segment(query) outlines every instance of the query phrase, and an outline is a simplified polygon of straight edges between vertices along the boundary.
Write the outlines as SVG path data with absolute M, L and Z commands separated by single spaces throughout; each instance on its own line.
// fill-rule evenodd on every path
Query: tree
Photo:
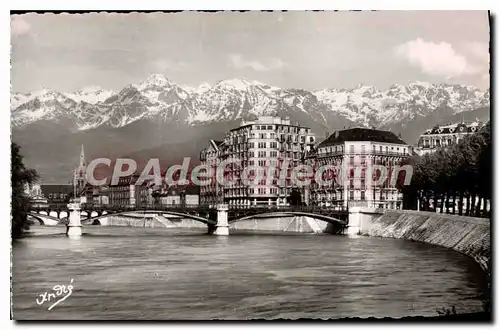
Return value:
M 12 221 L 11 236 L 14 238 L 18 238 L 23 234 L 24 230 L 28 229 L 27 215 L 28 215 L 30 203 L 29 197 L 25 193 L 25 186 L 34 182 L 38 177 L 38 176 L 35 170 L 26 168 L 23 162 L 23 157 L 20 153 L 20 148 L 16 143 L 12 142 L 11 145 L 11 175 L 12 197 Z
M 450 212 L 448 207 L 451 201 L 453 206 L 451 213 L 456 213 L 456 202 L 458 197 L 458 215 L 464 215 L 464 200 L 466 201 L 465 210 L 465 215 L 475 216 L 486 215 L 487 206 L 491 199 L 492 175 L 491 132 L 490 123 L 487 123 L 480 131 L 465 137 L 457 143 L 436 151 L 432 154 L 427 154 L 421 157 L 415 155 L 403 161 L 403 165 L 407 164 L 412 165 L 414 170 L 411 184 L 407 186 L 400 184 L 396 187 L 403 193 L 405 208 L 415 208 L 417 199 L 421 206 L 421 210 L 431 210 L 430 202 L 432 199 L 434 206 L 433 211 Z
M 287 199 L 289 204 L 292 206 L 300 206 L 302 203 L 302 196 L 300 190 L 296 188 L 293 188 L 290 195 Z

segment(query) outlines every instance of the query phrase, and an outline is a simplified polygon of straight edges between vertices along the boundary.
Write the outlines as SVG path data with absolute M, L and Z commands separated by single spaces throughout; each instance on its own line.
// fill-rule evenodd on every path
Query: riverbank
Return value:
M 491 256 L 490 237 L 490 219 L 468 217 L 455 215 L 426 212 L 393 210 L 367 209 L 360 208 L 359 234 L 369 236 L 403 239 L 437 245 L 451 249 L 473 258 L 485 272 L 489 273 Z

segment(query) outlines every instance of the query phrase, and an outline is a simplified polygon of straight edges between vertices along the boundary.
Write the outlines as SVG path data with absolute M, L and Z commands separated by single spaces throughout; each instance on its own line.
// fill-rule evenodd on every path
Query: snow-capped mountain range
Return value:
M 147 120 L 157 122 L 176 122 L 191 125 L 251 118 L 262 115 L 300 116 L 309 118 L 328 127 L 336 127 L 339 120 L 353 123 L 364 126 L 382 126 L 394 123 L 404 123 L 429 114 L 439 108 L 450 108 L 453 114 L 488 106 L 490 102 L 489 90 L 482 91 L 475 87 L 458 85 L 434 84 L 423 82 L 414 82 L 407 85 L 393 84 L 388 90 L 379 90 L 372 86 L 360 85 L 354 88 L 328 89 L 313 91 L 275 87 L 261 82 L 242 79 L 229 79 L 220 81 L 212 85 L 204 83 L 197 87 L 181 86 L 160 74 L 153 74 L 141 83 L 127 86 L 119 91 L 112 91 L 93 86 L 75 92 L 65 93 L 47 89 L 25 94 L 19 93 L 11 93 L 12 126 L 21 128 L 38 121 L 45 120 L 65 123 L 80 131 L 88 130 L 103 126 L 116 128 L 125 126 L 139 120 Z

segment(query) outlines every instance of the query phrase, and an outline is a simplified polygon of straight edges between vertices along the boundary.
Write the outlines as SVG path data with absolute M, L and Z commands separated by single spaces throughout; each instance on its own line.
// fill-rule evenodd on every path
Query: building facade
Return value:
M 167 187 L 166 185 L 160 190 L 154 192 L 155 205 L 159 206 L 182 207 L 194 207 L 200 205 L 200 191 L 199 187 L 191 185 L 183 186 L 178 186 L 178 185 Z
M 218 166 L 225 163 L 239 160 L 239 164 L 229 164 L 225 167 L 224 178 L 230 182 L 222 186 L 214 179 L 214 187 L 202 187 L 200 194 L 200 203 L 211 205 L 222 202 L 230 205 L 243 206 L 273 206 L 288 205 L 288 197 L 295 186 L 290 177 L 292 168 L 302 163 L 305 155 L 315 143 L 315 137 L 311 132 L 310 128 L 292 124 L 288 118 L 284 119 L 277 117 L 260 117 L 256 120 L 251 122 L 244 122 L 240 127 L 230 130 L 225 136 L 223 141 L 215 148 L 214 143 L 202 151 L 200 159 L 203 165 L 215 164 Z M 259 175 L 257 167 L 266 170 Z M 258 175 L 263 178 L 259 180 L 251 180 Z M 245 182 L 244 176 L 248 178 L 250 182 Z
M 479 122 L 465 123 L 458 123 L 443 125 L 438 125 L 426 130 L 419 138 L 418 144 L 415 152 L 421 155 L 435 152 L 438 148 L 445 148 L 450 145 L 455 144 L 466 136 L 474 133 L 480 130 L 484 125 L 484 123 L 477 121 Z
M 204 186 L 200 186 L 199 203 L 203 205 L 215 205 L 223 203 L 223 190 L 221 186 L 217 184 L 216 180 L 212 178 L 209 184 Z M 221 156 L 220 148 L 224 141 L 218 141 L 210 140 L 209 146 L 200 152 L 200 160 L 202 164 L 208 166 L 212 169 L 213 173 L 215 173 L 217 167 L 220 162 L 220 154 Z
M 152 194 L 153 191 L 147 181 L 146 181 L 141 184 L 137 184 L 137 180 L 139 179 L 139 175 L 133 175 L 125 177 L 121 177 L 116 185 L 111 185 L 107 186 L 107 189 L 103 190 L 103 194 L 107 195 L 107 200 L 110 206 L 123 206 L 138 207 L 143 206 L 145 207 L 154 205 L 154 200 Z
M 329 207 L 342 206 L 365 206 L 389 208 L 402 208 L 402 195 L 391 178 L 395 167 L 400 165 L 401 161 L 409 156 L 411 151 L 410 146 L 392 132 L 363 128 L 351 128 L 335 132 L 322 142 L 307 155 L 305 163 L 312 166 L 316 173 L 323 165 L 339 170 L 325 171 L 321 176 L 322 182 L 313 181 L 310 185 L 305 187 L 303 196 L 305 204 Z M 376 177 L 367 177 L 370 173 L 369 168 L 380 176 L 380 172 L 374 171 L 374 165 L 380 165 L 387 169 L 386 181 Z M 330 175 L 329 179 L 323 175 Z
M 41 196 L 47 200 L 48 204 L 53 205 L 58 205 L 65 206 L 70 203 L 72 196 L 73 198 L 74 186 L 71 184 L 41 184 L 40 187 L 41 192 Z

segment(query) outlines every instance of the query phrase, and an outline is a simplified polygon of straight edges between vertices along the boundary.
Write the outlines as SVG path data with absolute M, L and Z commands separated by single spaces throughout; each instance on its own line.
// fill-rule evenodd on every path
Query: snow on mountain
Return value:
M 109 90 L 105 90 L 98 86 L 89 86 L 75 92 L 66 93 L 65 95 L 70 98 L 78 102 L 82 101 L 87 103 L 94 104 L 105 101 L 108 98 L 113 95 L 113 91 Z
M 486 105 L 483 97 L 484 93 L 475 87 L 456 85 L 435 85 L 424 82 L 414 82 L 407 85 L 393 84 L 385 91 L 381 91 L 371 86 L 358 86 L 353 89 L 327 89 L 314 92 L 319 101 L 326 105 L 329 109 L 366 126 L 371 126 L 379 123 L 394 122 L 413 119 L 417 116 L 424 116 L 438 108 L 443 106 L 451 108 L 456 113 L 467 110 L 472 110 Z
M 155 122 L 172 122 L 195 124 L 251 118 L 262 115 L 282 115 L 297 114 L 302 118 L 307 118 L 327 126 L 337 125 L 341 122 L 352 122 L 366 126 L 377 126 L 400 122 L 407 122 L 432 113 L 439 108 L 449 108 L 452 113 L 473 110 L 480 107 L 489 106 L 489 90 L 484 92 L 474 87 L 458 85 L 432 84 L 425 82 L 413 82 L 406 85 L 394 84 L 384 91 L 371 86 L 359 85 L 353 88 L 333 88 L 314 91 L 299 89 L 284 89 L 259 82 L 238 78 L 222 80 L 212 85 L 204 83 L 197 87 L 182 86 L 175 83 L 162 74 L 152 74 L 137 85 L 129 85 L 117 93 L 92 86 L 73 93 L 61 93 L 47 89 L 27 94 L 13 93 L 11 97 L 12 122 L 14 126 L 23 126 L 39 120 L 70 120 L 78 130 L 88 130 L 104 125 L 112 127 L 121 127 L 138 120 L 145 119 Z
M 56 120 L 54 121 L 68 120 L 72 121 L 75 119 L 75 115 L 72 111 L 76 105 L 75 101 L 56 91 L 49 89 L 43 89 L 33 93 L 31 93 L 27 99 L 28 101 L 18 106 L 12 113 L 12 123 L 17 126 L 21 126 L 33 122 L 41 120 Z

